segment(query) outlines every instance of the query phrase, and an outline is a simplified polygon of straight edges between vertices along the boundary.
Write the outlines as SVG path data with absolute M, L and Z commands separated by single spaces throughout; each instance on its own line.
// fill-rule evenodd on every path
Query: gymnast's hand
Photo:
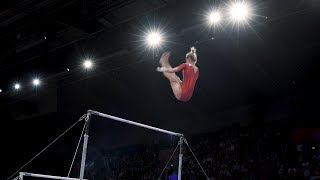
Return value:
M 170 70 L 170 68 L 162 67 L 157 67 L 156 71 L 157 70 L 159 72 L 166 72 Z
M 157 70 L 159 72 L 163 72 L 163 67 L 157 67 L 156 71 Z

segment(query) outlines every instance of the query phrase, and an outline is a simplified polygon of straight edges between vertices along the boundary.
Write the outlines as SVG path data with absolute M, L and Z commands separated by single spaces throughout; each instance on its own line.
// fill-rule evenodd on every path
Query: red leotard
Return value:
M 182 75 L 183 73 L 183 79 L 181 85 L 182 91 L 181 96 L 179 100 L 185 102 L 190 100 L 192 96 L 196 82 L 198 78 L 199 74 L 199 70 L 198 69 L 196 73 L 195 71 L 191 64 L 185 63 L 184 63 L 178 66 L 179 71 L 180 70 L 183 70 Z

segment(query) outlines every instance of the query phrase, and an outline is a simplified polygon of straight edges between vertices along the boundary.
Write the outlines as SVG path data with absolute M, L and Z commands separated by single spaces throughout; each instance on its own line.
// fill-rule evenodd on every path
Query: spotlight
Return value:
M 147 39 L 147 43 L 150 45 L 148 46 L 155 47 L 160 45 L 162 41 L 162 37 L 160 33 L 156 32 L 150 32 L 147 36 L 146 41 Z
M 34 86 L 36 86 L 40 85 L 40 80 L 37 78 L 35 78 L 32 83 L 33 83 Z
M 249 15 L 249 9 L 248 4 L 247 4 L 243 2 L 235 2 L 237 3 L 233 3 L 230 7 L 230 12 L 232 19 L 235 19 L 233 20 L 240 22 L 238 21 L 242 21 L 246 20 L 246 19 Z
M 15 89 L 18 90 L 20 89 L 20 84 L 18 83 L 17 82 L 14 86 Z
M 88 60 L 85 60 L 83 64 L 84 68 L 89 69 L 93 66 L 93 64 L 91 60 L 87 59 Z
M 0 94 L 2 91 L 2 89 L 0 89 Z
M 221 17 L 220 13 L 216 11 L 217 12 L 212 12 L 208 15 L 207 19 L 208 17 L 208 21 L 210 25 L 215 24 L 220 22 L 221 18 Z

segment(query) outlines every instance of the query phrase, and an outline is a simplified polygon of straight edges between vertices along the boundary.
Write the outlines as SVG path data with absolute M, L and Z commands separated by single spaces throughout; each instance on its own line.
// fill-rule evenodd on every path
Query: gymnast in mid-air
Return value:
M 196 67 L 197 59 L 196 48 L 192 47 L 190 52 L 186 54 L 185 62 L 180 65 L 176 67 L 172 68 L 169 62 L 170 52 L 165 52 L 162 56 L 159 62 L 161 66 L 161 67 L 156 68 L 158 72 L 162 72 L 164 75 L 169 81 L 174 94 L 176 98 L 177 99 L 181 101 L 186 102 L 190 100 L 193 94 L 194 88 L 199 75 L 199 70 L 197 66 Z M 183 78 L 182 82 L 181 79 L 174 73 L 181 71 L 182 71 Z

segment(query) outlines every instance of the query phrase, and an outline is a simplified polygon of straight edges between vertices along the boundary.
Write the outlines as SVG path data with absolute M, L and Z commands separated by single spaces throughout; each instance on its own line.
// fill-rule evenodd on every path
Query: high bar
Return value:
M 176 136 L 183 137 L 184 135 L 182 134 L 170 131 L 159 128 L 154 127 L 140 123 L 139 123 L 132 121 L 117 117 L 106 114 L 91 110 L 88 110 L 88 114 L 90 115 L 90 114 L 99 116 L 111 119 L 117 121 L 133 125 L 148 129 L 164 133 L 169 134 Z

